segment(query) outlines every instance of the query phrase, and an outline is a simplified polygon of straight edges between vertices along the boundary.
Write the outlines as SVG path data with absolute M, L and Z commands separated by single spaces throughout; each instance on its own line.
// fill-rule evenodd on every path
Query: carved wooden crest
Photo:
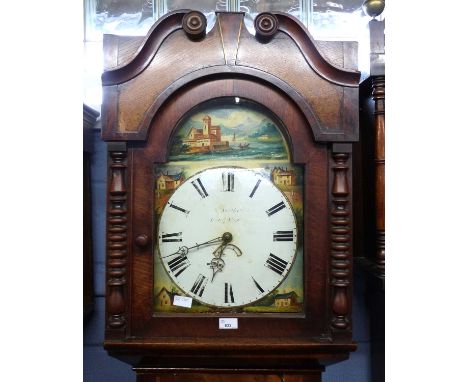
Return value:
M 113 47 L 107 52 L 106 65 L 114 68 L 105 72 L 102 77 L 106 115 L 116 119 L 105 121 L 103 138 L 107 140 L 142 140 L 146 138 L 151 120 L 163 103 L 181 88 L 195 82 L 208 81 L 214 78 L 248 78 L 258 82 L 265 82 L 283 91 L 296 102 L 308 120 L 317 141 L 356 141 L 358 137 L 358 110 L 354 107 L 358 101 L 359 72 L 344 67 L 356 68 L 356 62 L 350 62 L 349 44 L 333 43 L 322 44 L 322 49 L 330 55 L 327 61 L 320 52 L 319 48 L 305 28 L 293 18 L 283 13 L 259 14 L 255 22 L 256 36 L 251 35 L 245 27 L 243 13 L 218 13 L 216 23 L 205 36 L 206 21 L 200 12 L 176 11 L 161 18 L 151 29 L 146 38 L 120 38 L 116 36 L 106 36 L 105 44 Z M 201 30 L 196 33 L 193 25 L 194 19 Z

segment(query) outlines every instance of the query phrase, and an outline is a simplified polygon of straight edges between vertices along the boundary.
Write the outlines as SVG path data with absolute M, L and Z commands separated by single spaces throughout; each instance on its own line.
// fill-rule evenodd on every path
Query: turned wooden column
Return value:
M 374 116 L 375 138 L 375 196 L 376 218 L 376 251 L 375 258 L 378 269 L 381 273 L 385 274 L 385 76 L 376 76 L 372 81 L 372 96 L 375 103 Z
M 350 176 L 351 166 L 350 162 L 351 154 L 351 144 L 335 144 L 333 149 L 331 167 L 333 174 L 333 181 L 331 191 L 331 200 L 333 208 L 331 212 L 331 260 L 332 312 L 333 312 L 331 324 L 333 330 L 343 331 L 349 329 L 350 323 L 350 290 L 352 269 L 351 252 L 352 245 L 351 238 L 352 207 L 351 202 L 351 193 Z
M 373 150 L 369 150 L 369 159 L 373 153 L 373 176 L 368 177 L 373 181 L 374 205 L 375 232 L 375 246 L 369 247 L 371 260 L 371 267 L 367 266 L 366 299 L 369 310 L 370 342 L 371 356 L 371 380 L 376 381 L 385 381 L 385 296 L 384 292 L 385 274 L 385 20 L 380 21 L 375 18 L 380 16 L 385 7 L 385 2 L 381 0 L 366 0 L 362 6 L 366 14 L 374 18 L 369 22 L 370 42 L 370 89 L 373 102 L 369 99 L 369 106 L 373 107 L 372 122 L 368 125 L 372 127 L 369 132 L 373 131 L 372 142 Z
M 126 144 L 119 142 L 112 142 L 107 145 L 109 154 L 108 161 L 109 178 L 108 185 L 108 199 L 107 252 L 107 286 L 108 290 L 107 307 L 107 327 L 108 331 L 125 329 L 126 322 L 125 301 L 125 288 L 127 284 L 126 268 L 127 264 L 127 191 L 126 180 L 127 158 Z
M 374 19 L 369 22 L 370 42 L 370 71 L 372 98 L 374 102 L 373 118 L 374 136 L 375 197 L 375 245 L 374 260 L 377 272 L 381 276 L 385 276 L 385 20 L 381 21 Z M 380 15 L 384 8 L 384 2 L 380 1 L 371 2 L 367 1 L 363 7 L 364 10 L 369 16 L 374 17 Z

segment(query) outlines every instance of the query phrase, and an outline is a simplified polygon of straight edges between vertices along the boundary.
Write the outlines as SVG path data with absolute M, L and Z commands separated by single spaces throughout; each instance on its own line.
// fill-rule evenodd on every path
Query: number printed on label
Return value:
M 238 319 L 236 318 L 220 318 L 219 321 L 219 329 L 238 329 Z

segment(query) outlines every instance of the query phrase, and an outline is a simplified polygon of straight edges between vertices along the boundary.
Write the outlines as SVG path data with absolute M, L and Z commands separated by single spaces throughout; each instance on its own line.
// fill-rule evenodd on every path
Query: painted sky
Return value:
M 183 123 L 180 133 L 185 136 L 191 127 L 201 128 L 203 124 L 202 118 L 207 115 L 211 117 L 212 121 L 212 125 L 218 125 L 222 127 L 223 133 L 228 134 L 238 133 L 247 135 L 259 128 L 268 123 L 277 126 L 275 122 L 263 113 L 254 110 L 249 107 L 238 105 L 231 107 L 213 107 L 205 108 L 193 115 Z M 277 130 L 278 138 L 282 134 Z

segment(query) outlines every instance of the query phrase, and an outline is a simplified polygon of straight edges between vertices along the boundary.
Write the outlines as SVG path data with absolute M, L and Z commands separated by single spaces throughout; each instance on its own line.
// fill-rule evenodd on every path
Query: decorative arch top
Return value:
M 283 32 L 288 35 L 297 46 L 310 66 L 319 76 L 337 85 L 355 87 L 359 85 L 360 75 L 359 71 L 352 71 L 337 67 L 324 58 L 317 47 L 313 38 L 303 25 L 293 17 L 283 12 L 260 13 L 256 19 L 255 26 L 258 40 L 262 43 L 266 43 L 279 31 Z M 103 86 L 117 85 L 126 82 L 139 75 L 149 65 L 164 41 L 169 35 L 180 29 L 185 29 L 188 35 L 192 37 L 189 26 L 185 25 L 190 21 L 189 14 L 199 12 L 187 10 L 179 10 L 168 13 L 158 20 L 149 31 L 131 61 L 119 67 L 104 72 L 102 76 Z M 214 29 L 218 29 L 221 33 L 226 65 L 238 65 L 237 60 L 231 61 L 227 59 L 229 49 L 234 50 L 237 54 L 242 37 L 246 37 L 247 30 L 243 21 L 244 17 L 244 12 L 233 13 L 217 12 L 217 18 Z M 204 35 L 200 28 L 206 28 L 206 19 L 205 23 L 201 22 L 195 36 L 199 37 Z M 209 33 L 205 38 L 219 38 L 215 33 Z M 261 21 L 269 20 L 268 28 L 262 27 Z
M 145 38 L 128 38 L 116 36 L 104 40 L 113 62 L 125 63 L 104 72 L 102 77 L 105 99 L 103 110 L 105 115 L 103 137 L 110 140 L 144 140 L 148 127 L 160 100 L 166 100 L 168 94 L 173 94 L 192 80 L 202 82 L 223 79 L 248 77 L 262 83 L 267 82 L 283 91 L 300 107 L 307 119 L 317 141 L 356 141 L 358 137 L 358 87 L 360 75 L 352 61 L 345 57 L 350 50 L 345 42 L 315 42 L 306 29 L 293 17 L 281 12 L 259 14 L 255 22 L 257 32 L 255 36 L 248 31 L 244 23 L 244 12 L 217 12 L 214 27 L 207 34 L 204 16 L 199 11 L 179 10 L 169 13 L 157 21 Z M 321 52 L 328 54 L 326 58 Z
M 130 80 L 142 72 L 150 63 L 156 54 L 163 41 L 173 32 L 182 28 L 182 20 L 188 10 L 178 10 L 169 13 L 158 19 L 154 25 L 150 29 L 140 46 L 129 63 L 104 72 L 101 77 L 103 86 L 110 86 L 119 84 Z
M 323 57 L 318 48 L 313 38 L 304 26 L 291 16 L 282 12 L 272 12 L 278 18 L 279 24 L 279 30 L 289 35 L 301 51 L 311 68 L 324 79 L 341 86 L 358 87 L 360 79 L 360 72 L 348 70 L 335 66 Z

